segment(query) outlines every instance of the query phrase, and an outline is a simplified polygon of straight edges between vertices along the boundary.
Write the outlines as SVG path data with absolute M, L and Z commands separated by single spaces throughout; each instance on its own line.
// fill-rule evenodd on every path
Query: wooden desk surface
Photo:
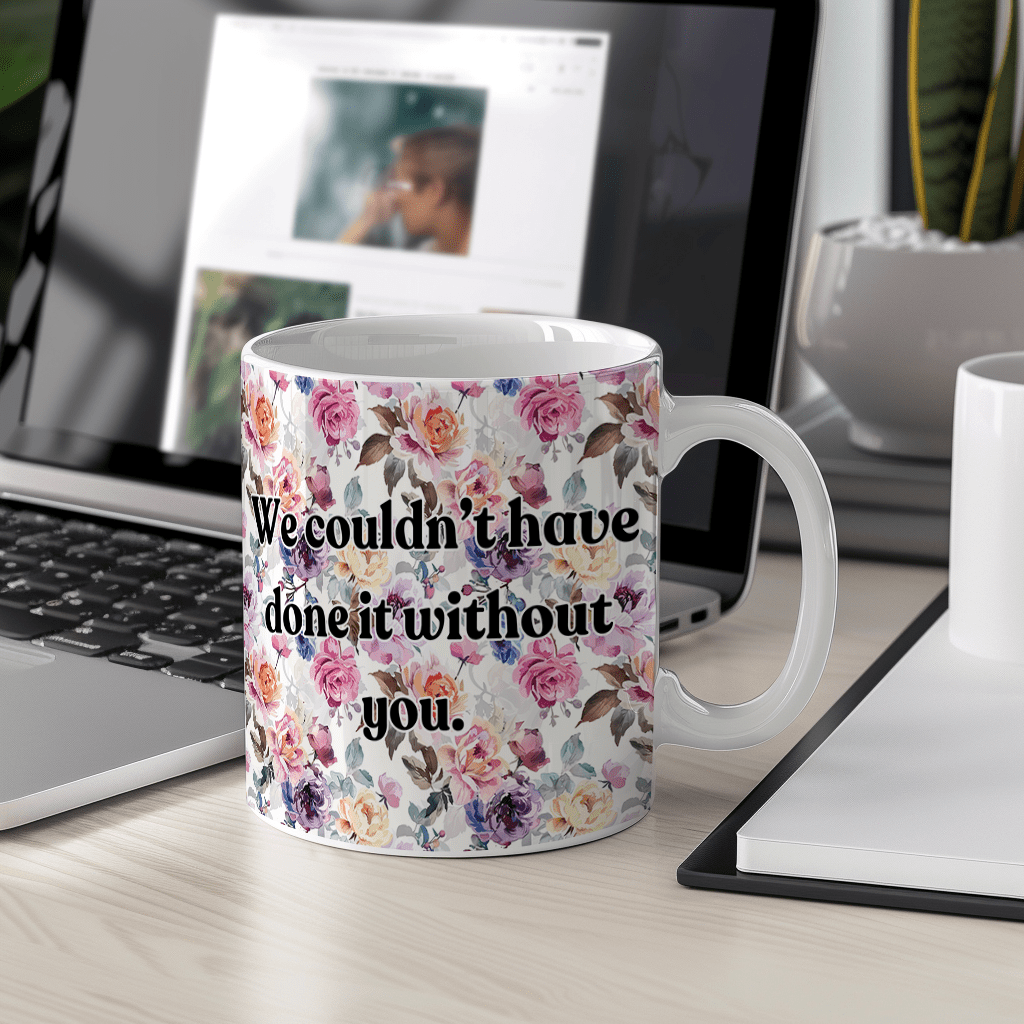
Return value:
M 291 838 L 260 823 L 244 805 L 242 762 L 231 763 L 0 835 L 0 1017 L 5 1021 L 85 1022 L 468 1021 L 900 1021 L 1024 1020 L 1024 928 L 1020 924 L 689 890 L 676 884 L 675 867 L 946 583 L 941 570 L 848 562 L 843 565 L 836 636 L 827 675 L 804 715 L 776 740 L 752 750 L 721 754 L 663 747 L 657 754 L 654 810 L 632 829 L 597 843 L 560 851 L 477 862 L 386 858 L 325 848 Z M 694 691 L 717 700 L 742 699 L 764 688 L 785 661 L 800 585 L 796 558 L 764 555 L 747 604 L 717 627 L 666 646 L 665 659 Z M 39 756 L 51 756 L 42 724 L 22 723 L 39 731 Z

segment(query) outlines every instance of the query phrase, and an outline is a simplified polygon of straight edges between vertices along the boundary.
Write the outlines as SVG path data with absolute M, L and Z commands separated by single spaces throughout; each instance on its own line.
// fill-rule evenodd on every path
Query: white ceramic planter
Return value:
M 986 354 L 1024 349 L 1024 250 L 1004 247 L 950 251 L 887 249 L 829 237 L 847 223 L 826 227 L 812 238 L 798 297 L 797 332 L 801 353 L 851 412 L 850 442 L 865 450 L 906 457 L 950 459 L 952 447 L 953 403 L 957 367 L 967 359 Z

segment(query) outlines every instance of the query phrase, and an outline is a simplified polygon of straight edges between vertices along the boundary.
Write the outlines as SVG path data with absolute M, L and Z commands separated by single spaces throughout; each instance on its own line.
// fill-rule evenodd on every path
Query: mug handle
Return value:
M 807 448 L 795 432 L 769 410 L 751 402 L 729 397 L 673 397 L 663 390 L 661 408 L 660 461 L 662 477 L 676 467 L 685 453 L 700 442 L 717 439 L 735 441 L 753 450 L 775 469 L 790 493 L 797 515 L 802 555 L 801 593 L 795 633 L 786 664 L 777 680 L 761 695 L 737 705 L 719 705 L 701 700 L 686 691 L 675 674 L 661 667 L 657 674 L 654 707 L 654 746 L 664 742 L 706 749 L 738 749 L 766 741 L 787 727 L 806 705 L 824 670 L 831 642 L 837 599 L 837 547 L 833 514 L 823 479 Z

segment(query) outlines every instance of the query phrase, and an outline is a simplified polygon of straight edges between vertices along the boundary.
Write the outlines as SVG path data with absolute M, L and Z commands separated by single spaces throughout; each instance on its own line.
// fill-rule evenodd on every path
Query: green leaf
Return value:
M 1017 0 L 1011 0 L 1006 36 L 1002 44 L 1000 61 L 987 99 L 984 117 L 979 132 L 971 178 L 968 186 L 960 228 L 960 236 L 963 241 L 989 241 L 1001 236 L 1006 225 L 1008 200 L 1014 170 L 1010 155 L 1014 115 L 1018 55 Z
M 580 733 L 575 733 L 564 743 L 561 749 L 561 757 L 564 769 L 567 770 L 579 761 L 584 752 L 584 746 L 580 738 Z
M 349 773 L 360 767 L 363 761 L 363 754 L 360 743 L 358 739 L 353 739 L 347 747 L 345 753 L 345 758 L 346 768 Z
M 917 204 L 925 225 L 955 236 L 960 230 L 964 203 L 971 177 L 979 132 L 985 113 L 992 71 L 996 8 L 995 0 L 912 0 L 908 54 L 908 97 L 912 163 Z

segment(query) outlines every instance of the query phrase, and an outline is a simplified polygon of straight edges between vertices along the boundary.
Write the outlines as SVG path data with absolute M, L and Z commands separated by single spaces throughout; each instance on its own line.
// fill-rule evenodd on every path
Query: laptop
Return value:
M 0 374 L 0 685 L 8 728 L 0 773 L 0 827 L 11 827 L 243 754 L 242 600 L 246 588 L 240 546 L 238 354 L 247 338 L 277 327 L 339 317 L 432 312 L 525 311 L 623 324 L 656 338 L 666 354 L 666 385 L 675 394 L 729 393 L 769 405 L 775 396 L 818 23 L 816 0 L 691 4 L 540 0 L 277 2 L 95 0 L 62 6 L 34 171 L 21 268 L 8 308 Z M 705 444 L 687 456 L 662 489 L 662 638 L 708 625 L 741 601 L 752 575 L 762 491 L 760 460 L 729 444 Z M 417 200 L 435 186 L 450 217 L 434 216 Z

